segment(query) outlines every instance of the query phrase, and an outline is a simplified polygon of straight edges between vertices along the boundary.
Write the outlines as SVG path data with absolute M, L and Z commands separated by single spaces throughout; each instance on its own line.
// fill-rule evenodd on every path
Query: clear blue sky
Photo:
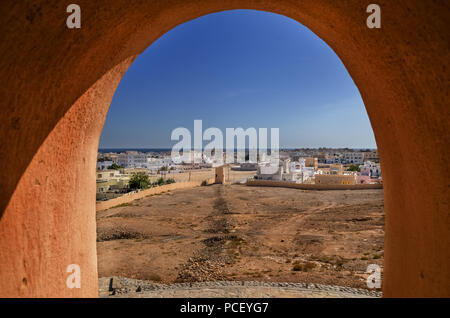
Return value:
M 234 10 L 204 16 L 181 25 L 165 34 L 142 53 L 131 66 L 123 78 L 114 96 L 99 143 L 99 148 L 171 148 L 176 142 L 170 140 L 172 130 L 178 127 L 186 127 L 193 133 L 193 119 L 203 119 L 203 128 L 218 127 L 225 133 L 225 127 L 280 128 L 280 145 L 287 148 L 306 147 L 333 147 L 376 148 L 372 130 L 364 105 L 357 88 L 341 61 L 330 47 L 303 25 L 286 17 L 270 13 L 247 10 Z

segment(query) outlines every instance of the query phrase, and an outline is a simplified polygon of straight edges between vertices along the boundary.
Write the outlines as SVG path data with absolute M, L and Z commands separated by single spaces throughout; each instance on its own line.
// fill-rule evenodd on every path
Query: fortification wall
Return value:
M 201 186 L 203 181 L 191 181 L 187 182 L 182 182 L 169 184 L 156 187 L 148 189 L 135 192 L 131 192 L 119 197 L 109 200 L 96 203 L 96 212 L 111 208 L 121 204 L 125 204 L 133 201 L 139 199 L 143 198 L 147 196 L 158 194 L 173 190 L 181 189 L 190 188 Z M 214 183 L 214 178 L 205 180 L 208 185 Z
M 376 189 L 382 189 L 384 185 L 380 184 L 356 184 L 350 185 L 334 184 L 336 185 L 328 184 L 329 185 L 321 184 L 301 184 L 289 182 L 276 181 L 264 180 L 251 180 L 247 181 L 247 186 L 257 186 L 278 187 L 293 188 L 305 190 L 353 190 Z

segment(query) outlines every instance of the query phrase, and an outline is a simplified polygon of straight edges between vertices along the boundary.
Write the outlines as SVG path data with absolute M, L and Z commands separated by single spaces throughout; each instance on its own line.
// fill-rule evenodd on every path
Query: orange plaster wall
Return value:
M 382 9 L 382 29 L 368 29 L 365 24 L 367 1 L 361 0 L 283 0 L 271 1 L 243 0 L 180 0 L 131 2 L 126 0 L 76 1 L 82 7 L 82 29 L 69 31 L 65 25 L 65 3 L 58 1 L 51 5 L 45 0 L 24 0 L 0 2 L 0 77 L 2 81 L 0 88 L 0 131 L 2 167 L 0 174 L 0 296 L 96 296 L 95 214 L 95 156 L 99 136 L 110 101 L 119 80 L 134 56 L 138 55 L 156 39 L 177 25 L 208 13 L 232 9 L 256 9 L 283 14 L 304 24 L 325 41 L 340 57 L 361 93 L 376 137 L 383 172 L 386 218 L 385 257 L 383 287 L 384 296 L 450 296 L 450 266 L 449 147 L 449 34 L 447 30 L 450 11 L 447 1 L 408 0 L 404 1 L 377 0 Z M 66 265 L 80 262 L 83 280 L 81 290 L 68 290 L 64 283 Z M 419 173 L 421 182 L 409 182 L 416 179 Z
M 59 122 L 41 146 L 19 182 L 18 186 L 1 219 L 0 226 L 1 247 L 0 252 L 0 297 L 97 297 L 97 281 L 95 181 L 95 170 L 97 158 L 97 146 L 103 123 L 115 89 L 132 60 L 128 59 L 107 73 L 96 83 L 76 102 Z M 67 288 L 66 280 L 69 275 L 66 271 L 69 264 L 79 264 L 81 271 L 81 288 Z

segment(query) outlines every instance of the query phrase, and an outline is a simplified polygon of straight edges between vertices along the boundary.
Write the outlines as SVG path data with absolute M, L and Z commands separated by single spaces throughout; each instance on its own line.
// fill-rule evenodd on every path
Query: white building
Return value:
M 346 163 L 351 164 L 362 164 L 364 161 L 364 156 L 362 152 L 347 152 L 345 153 L 344 154 L 344 159 Z
M 375 163 L 370 161 L 366 161 L 363 165 L 360 165 L 360 174 L 364 176 L 368 176 L 372 178 L 377 178 L 381 177 L 381 168 L 379 163 Z
M 273 167 L 269 165 L 262 165 L 258 167 L 258 172 L 254 179 L 263 180 L 284 181 L 288 182 L 303 183 L 307 182 L 309 179 L 314 177 L 315 172 L 314 167 L 305 167 L 305 160 L 300 158 L 298 162 L 293 162 L 289 159 L 285 159 L 280 161 L 278 169 L 274 174 Z
M 174 164 L 171 157 L 156 158 L 148 157 L 147 160 L 146 164 L 143 167 L 152 171 L 156 171 L 162 168 L 163 167 L 171 168 Z
M 98 161 L 97 164 L 97 169 L 100 170 L 104 170 L 109 168 L 107 167 L 109 167 L 115 162 L 111 161 Z
M 118 155 L 118 164 L 126 168 L 146 168 L 147 164 L 147 159 L 148 155 L 144 153 L 142 153 L 135 151 L 126 151 L 128 152 L 120 153 Z
M 336 164 L 343 163 L 343 161 L 345 161 L 344 157 L 341 155 L 327 155 L 326 158 L 325 163 L 328 164 Z

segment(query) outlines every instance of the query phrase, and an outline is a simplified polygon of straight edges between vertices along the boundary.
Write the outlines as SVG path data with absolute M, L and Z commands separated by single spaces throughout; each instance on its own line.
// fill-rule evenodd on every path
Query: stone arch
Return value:
M 78 1 L 82 12 L 82 29 L 67 29 L 64 3 L 49 5 L 43 0 L 25 2 L 4 1 L 0 5 L 0 35 L 3 40 L 0 44 L 0 75 L 5 81 L 0 87 L 1 146 L 0 150 L 3 166 L 0 170 L 0 263 L 0 296 L 71 296 L 97 297 L 97 285 L 95 233 L 94 172 L 96 147 L 110 101 L 120 79 L 135 57 L 160 36 L 177 25 L 208 13 L 234 9 L 254 9 L 282 14 L 302 23 L 325 41 L 340 57 L 359 89 L 371 121 L 381 157 L 385 190 L 386 229 L 383 289 L 385 296 L 450 296 L 450 224 L 448 187 L 449 171 L 445 169 L 449 152 L 448 99 L 449 34 L 445 32 L 449 6 L 443 1 L 428 2 L 415 0 L 405 2 L 377 1 L 382 9 L 382 29 L 368 29 L 365 25 L 367 1 L 295 0 L 264 1 L 252 0 L 179 0 L 130 3 L 125 0 Z M 71 263 L 80 264 L 82 281 L 80 289 L 67 289 L 65 282 L 67 277 L 66 268 Z

